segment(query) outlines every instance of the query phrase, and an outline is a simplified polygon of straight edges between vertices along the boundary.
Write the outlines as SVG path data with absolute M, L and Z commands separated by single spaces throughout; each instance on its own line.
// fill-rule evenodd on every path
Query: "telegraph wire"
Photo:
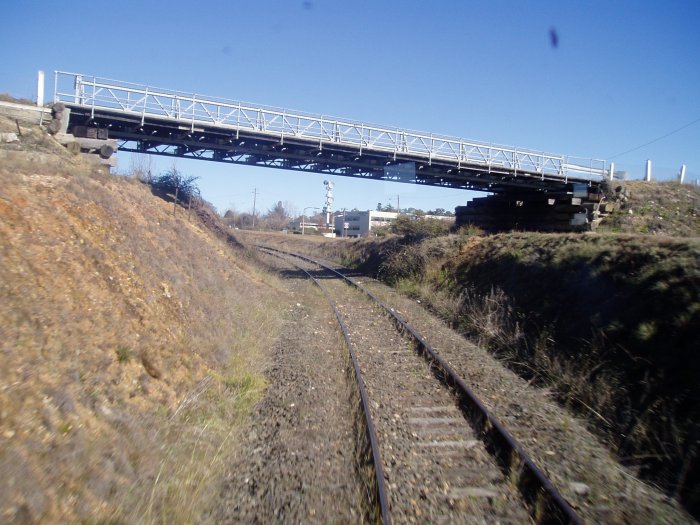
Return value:
M 609 157 L 607 158 L 611 160 L 615 158 L 626 154 L 640 149 L 659 141 L 684 129 L 691 126 L 696 123 L 700 122 L 700 118 L 698 118 L 676 129 L 661 136 L 641 145 L 622 152 Z

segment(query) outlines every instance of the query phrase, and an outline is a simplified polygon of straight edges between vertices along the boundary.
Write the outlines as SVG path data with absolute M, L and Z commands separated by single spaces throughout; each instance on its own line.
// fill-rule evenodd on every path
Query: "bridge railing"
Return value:
M 454 162 L 456 169 L 475 165 L 490 169 L 537 174 L 543 177 L 566 179 L 570 176 L 595 180 L 608 176 L 609 171 L 605 161 L 598 159 L 582 159 L 491 144 L 481 143 L 440 135 L 374 125 L 366 123 L 198 95 L 74 73 L 56 71 L 55 76 L 54 101 L 91 109 L 93 115 L 96 110 L 108 110 L 140 117 L 142 125 L 151 118 L 175 121 L 181 126 L 186 125 L 193 132 L 202 126 L 212 126 L 229 130 L 237 136 L 243 131 L 278 137 L 281 144 L 290 139 L 297 139 L 318 144 L 319 150 L 328 144 L 352 146 L 361 154 L 366 150 L 405 156 L 413 156 L 428 163 L 437 160 Z

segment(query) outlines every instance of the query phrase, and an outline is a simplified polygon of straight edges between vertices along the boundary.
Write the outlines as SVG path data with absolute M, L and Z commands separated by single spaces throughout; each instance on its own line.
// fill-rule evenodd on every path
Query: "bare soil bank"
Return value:
M 266 383 L 259 362 L 279 334 L 285 294 L 275 278 L 257 271 L 206 228 L 196 215 L 190 216 L 151 194 L 147 187 L 132 179 L 96 173 L 39 131 L 23 128 L 21 141 L 0 149 L 0 523 L 108 523 L 199 523 L 215 500 L 217 489 L 237 451 L 237 437 L 254 402 L 260 397 Z
M 465 334 L 490 348 L 523 376 L 554 387 L 559 399 L 586 417 L 624 464 L 637 468 L 640 475 L 662 486 L 696 515 L 700 512 L 698 440 L 700 436 L 700 361 L 697 357 L 697 328 L 700 324 L 700 241 L 656 236 L 599 234 L 579 235 L 515 233 L 484 237 L 450 236 L 409 244 L 402 238 L 324 243 L 314 239 L 293 239 L 298 248 L 325 257 L 333 257 L 368 274 L 381 278 L 428 305 Z

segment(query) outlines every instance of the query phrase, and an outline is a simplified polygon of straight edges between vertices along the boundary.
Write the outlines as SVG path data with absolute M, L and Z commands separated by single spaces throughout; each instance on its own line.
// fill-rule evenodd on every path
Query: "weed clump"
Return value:
M 117 361 L 121 364 L 127 363 L 131 360 L 132 356 L 132 352 L 128 348 L 123 346 L 119 346 L 116 350 Z

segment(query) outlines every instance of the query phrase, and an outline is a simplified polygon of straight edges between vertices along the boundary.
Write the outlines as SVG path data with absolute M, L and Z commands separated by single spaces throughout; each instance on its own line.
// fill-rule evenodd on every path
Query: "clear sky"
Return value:
M 671 1 L 402 1 L 362 0 L 137 1 L 99 2 L 4 0 L 0 36 L 0 91 L 32 99 L 36 94 L 36 71 L 43 68 L 49 78 L 56 69 L 298 110 L 562 154 L 615 160 L 616 169 L 626 170 L 633 179 L 642 177 L 646 159 L 652 159 L 655 177 L 672 178 L 685 162 L 689 179 L 700 178 L 700 0 Z M 197 176 L 204 196 L 222 211 L 231 206 L 242 212 L 251 210 L 254 188 L 259 192 L 257 208 L 264 211 L 280 200 L 299 210 L 324 203 L 323 175 L 178 159 L 175 165 L 186 174 Z M 378 202 L 425 209 L 454 207 L 474 196 L 471 192 L 335 177 L 335 208 L 374 208 Z M 157 171 L 172 167 L 172 159 L 156 159 Z M 119 154 L 120 170 L 130 167 L 127 154 Z M 52 97 L 53 83 L 47 79 L 47 91 Z

